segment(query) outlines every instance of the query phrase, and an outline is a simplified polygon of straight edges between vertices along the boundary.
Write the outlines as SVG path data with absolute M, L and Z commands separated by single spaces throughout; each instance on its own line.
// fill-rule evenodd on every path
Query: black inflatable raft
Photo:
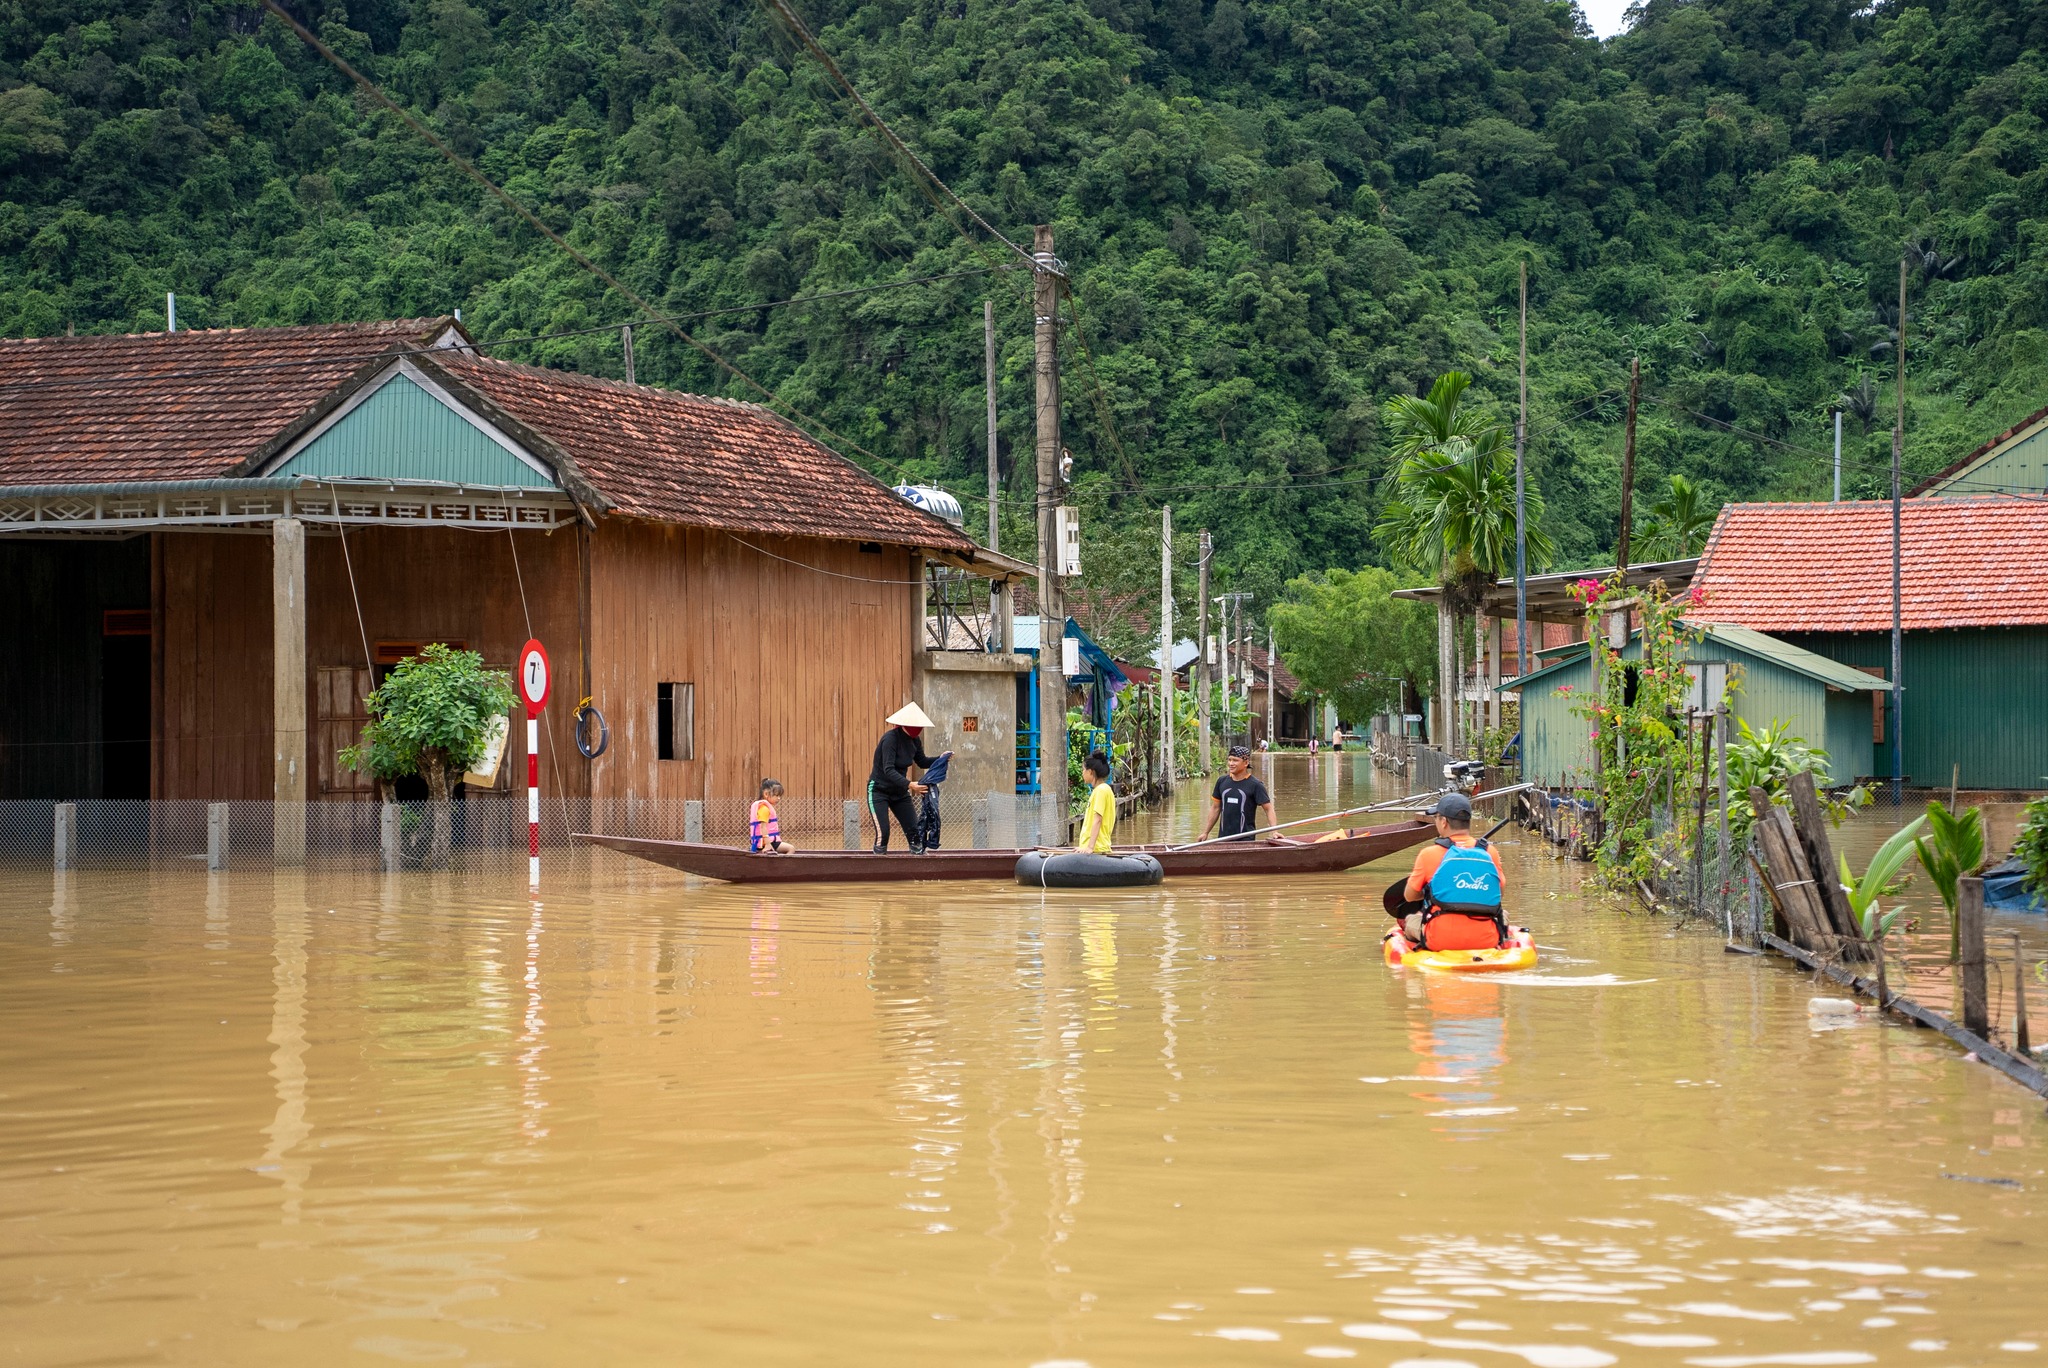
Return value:
M 1090 889 L 1157 885 L 1163 881 L 1164 873 L 1160 862 L 1151 855 L 1139 852 L 1100 854 L 1065 851 L 1027 851 L 1018 859 L 1014 875 L 1020 885 L 1037 888 Z

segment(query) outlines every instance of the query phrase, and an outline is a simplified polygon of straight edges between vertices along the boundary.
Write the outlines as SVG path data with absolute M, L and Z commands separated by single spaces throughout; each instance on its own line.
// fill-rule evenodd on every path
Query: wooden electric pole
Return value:
M 1518 644 L 1517 678 L 1530 672 L 1528 636 L 1526 569 L 1526 500 L 1525 455 L 1528 401 L 1527 378 L 1527 263 L 1525 258 L 1519 264 L 1520 294 L 1519 365 L 1519 403 L 1515 435 L 1516 503 L 1516 589 Z
M 1036 489 L 1039 626 L 1038 689 L 1040 720 L 1040 844 L 1061 845 L 1065 843 L 1067 804 L 1066 682 L 1063 668 L 1064 610 L 1059 581 L 1058 510 L 1060 503 L 1061 420 L 1057 361 L 1059 288 L 1063 282 L 1062 266 L 1053 252 L 1053 234 L 1050 225 L 1037 225 L 1034 236 L 1034 344 Z
M 1209 571 L 1212 546 L 1210 533 L 1205 529 L 1200 532 L 1198 571 L 1197 610 L 1198 617 L 1197 650 L 1193 679 L 1198 720 L 1198 769 L 1205 777 L 1212 768 L 1211 734 L 1211 687 L 1209 653 Z
M 1640 377 L 1639 358 L 1632 358 L 1626 416 L 1620 506 L 1620 517 L 1617 553 L 1617 571 L 1625 576 L 1629 565 L 1632 516 L 1632 506 Z
M 1170 506 L 1162 506 L 1161 607 L 1159 674 L 1160 726 L 1160 783 L 1170 790 L 1174 778 L 1173 747 L 1174 696 L 1172 568 L 1173 533 Z
M 986 423 L 986 470 L 988 509 L 988 550 L 1000 551 L 1000 501 L 996 377 L 996 346 L 992 300 L 984 300 Z M 1007 654 L 1014 648 L 1011 591 L 1008 581 L 997 580 L 991 582 L 991 613 L 990 628 L 994 650 Z

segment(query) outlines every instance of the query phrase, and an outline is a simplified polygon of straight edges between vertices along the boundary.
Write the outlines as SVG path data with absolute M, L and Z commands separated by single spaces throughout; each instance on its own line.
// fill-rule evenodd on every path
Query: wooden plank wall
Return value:
M 555 663 L 558 682 L 544 719 L 542 792 L 587 793 L 588 765 L 573 751 L 571 722 L 580 668 L 575 534 L 395 528 L 351 530 L 345 558 L 340 538 L 315 527 L 308 536 L 308 729 L 314 744 L 331 744 L 336 727 L 318 725 L 321 671 L 364 666 L 364 640 L 461 640 L 495 666 L 510 667 L 531 623 Z M 268 799 L 271 795 L 271 540 L 264 535 L 163 533 L 163 738 L 158 797 L 207 799 Z M 525 771 L 524 728 L 515 720 L 509 757 L 519 787 Z M 525 595 L 514 567 L 511 539 L 516 536 Z M 308 756 L 312 774 L 326 772 L 319 756 Z
M 738 800 L 752 796 L 764 774 L 783 780 L 792 799 L 857 798 L 863 794 L 882 719 L 909 698 L 918 601 L 911 552 L 887 546 L 878 554 L 844 543 L 749 536 L 747 541 L 801 565 L 773 559 L 721 532 L 616 519 L 601 523 L 593 539 L 593 688 L 612 726 L 612 750 L 591 767 L 597 797 Z M 656 687 L 665 680 L 696 685 L 695 760 L 657 759 Z

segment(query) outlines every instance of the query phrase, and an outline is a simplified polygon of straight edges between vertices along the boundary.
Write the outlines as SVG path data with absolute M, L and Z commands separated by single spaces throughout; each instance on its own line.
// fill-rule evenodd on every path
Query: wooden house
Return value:
M 0 614 L 0 797 L 314 800 L 369 797 L 370 785 L 333 759 L 363 724 L 362 698 L 382 670 L 428 641 L 460 644 L 505 667 L 529 635 L 548 645 L 558 679 L 542 730 L 543 790 L 596 799 L 739 798 L 772 773 L 795 795 L 853 797 L 862 792 L 882 717 L 913 695 L 927 566 L 944 565 L 1005 581 L 1027 575 L 761 407 L 490 360 L 452 318 L 369 324 L 0 341 L 0 568 L 9 587 Z M 610 749 L 586 761 L 572 743 L 571 712 L 587 696 L 611 722 Z M 523 729 L 514 727 L 509 781 L 524 786 Z

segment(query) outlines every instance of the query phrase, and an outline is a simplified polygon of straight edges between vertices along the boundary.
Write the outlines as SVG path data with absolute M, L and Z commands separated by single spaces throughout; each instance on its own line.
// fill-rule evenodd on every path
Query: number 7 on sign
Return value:
M 529 885 L 537 885 L 539 878 L 539 813 L 538 716 L 548 697 L 551 683 L 551 666 L 546 650 L 537 639 L 529 639 L 521 650 L 519 664 L 519 691 L 527 711 L 527 778 L 529 829 Z

